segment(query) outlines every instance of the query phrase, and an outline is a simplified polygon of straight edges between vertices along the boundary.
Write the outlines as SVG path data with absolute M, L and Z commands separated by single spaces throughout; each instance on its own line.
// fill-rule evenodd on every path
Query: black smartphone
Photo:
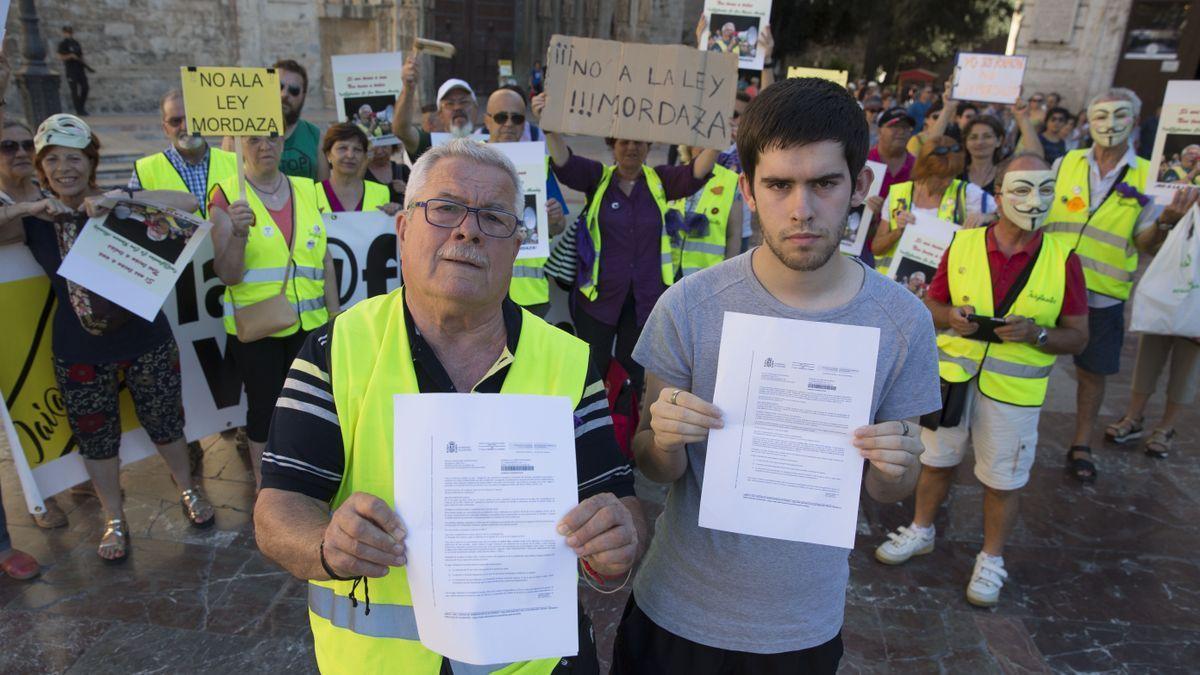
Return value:
M 972 313 L 967 316 L 968 321 L 975 323 L 979 326 L 978 330 L 974 333 L 965 337 L 972 339 L 989 342 L 998 343 L 1004 342 L 995 333 L 996 328 L 1006 325 L 1005 318 L 1000 318 L 980 315 Z

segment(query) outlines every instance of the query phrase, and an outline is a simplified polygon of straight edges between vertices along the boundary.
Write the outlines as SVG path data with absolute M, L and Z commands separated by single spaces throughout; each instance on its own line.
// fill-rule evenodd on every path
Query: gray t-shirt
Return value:
M 653 539 L 633 586 L 638 605 L 659 627 L 691 641 L 723 649 L 759 653 L 777 653 L 811 648 L 832 639 L 842 629 L 849 551 L 839 548 L 737 534 L 699 527 L 698 518 L 707 442 L 687 444 L 688 469 L 671 487 Z M 840 308 L 819 312 L 800 311 L 784 304 L 764 289 L 751 268 L 752 251 L 685 278 L 666 290 L 651 314 L 633 354 L 636 361 L 670 385 L 685 389 L 710 402 L 713 398 L 723 318 L 725 311 L 880 328 L 880 339 L 872 411 L 872 421 L 897 420 L 921 415 L 941 408 L 934 326 L 928 310 L 906 288 L 865 267 L 865 284 L 852 301 Z

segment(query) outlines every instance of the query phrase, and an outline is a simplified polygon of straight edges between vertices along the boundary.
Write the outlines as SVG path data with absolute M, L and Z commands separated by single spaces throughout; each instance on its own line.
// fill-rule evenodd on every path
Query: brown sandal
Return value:
M 108 520 L 97 553 L 106 564 L 117 564 L 122 563 L 128 559 L 130 538 L 127 529 L 127 524 L 125 520 L 120 518 L 115 518 Z M 115 557 L 105 557 L 99 553 L 107 549 L 119 551 L 120 555 Z M 118 541 L 104 541 L 110 537 L 115 537 Z
M 1145 434 L 1143 423 L 1144 418 L 1135 419 L 1124 415 L 1120 420 L 1106 427 L 1105 436 L 1111 441 L 1119 444 L 1123 444 L 1129 441 L 1140 439 Z
M 1150 440 L 1147 443 L 1144 451 L 1147 456 L 1157 459 L 1168 459 L 1176 433 L 1175 429 L 1160 429 L 1153 430 Z
M 56 529 L 68 526 L 68 519 L 65 513 L 54 498 L 51 497 L 44 500 L 44 512 L 32 515 L 33 522 L 40 528 L 45 529 Z
M 211 527 L 215 522 L 215 509 L 209 501 L 202 493 L 198 487 L 181 492 L 181 506 L 185 517 L 191 526 L 200 529 Z

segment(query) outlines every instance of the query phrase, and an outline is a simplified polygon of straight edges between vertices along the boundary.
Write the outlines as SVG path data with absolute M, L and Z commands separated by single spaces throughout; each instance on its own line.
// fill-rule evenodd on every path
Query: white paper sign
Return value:
M 1151 160 L 1151 174 L 1146 192 L 1161 203 L 1169 201 L 1175 192 L 1187 188 L 1200 186 L 1200 80 L 1175 80 L 1167 85 Z
M 874 211 L 864 202 L 862 206 L 850 212 L 841 238 L 840 249 L 842 253 L 853 256 L 860 256 L 864 248 L 871 221 L 875 215 Z M 885 164 L 868 160 L 865 165 L 873 171 L 873 178 L 867 196 L 877 196 L 881 193 L 884 176 L 887 168 Z
M 395 102 L 402 88 L 402 76 L 403 54 L 399 52 L 387 53 L 344 55 L 335 55 L 331 57 L 338 122 L 353 122 L 363 130 L 374 145 L 396 145 L 400 140 L 392 133 L 392 122 L 395 111 Z
M 698 525 L 729 532 L 853 549 L 864 461 L 852 442 L 854 429 L 870 423 L 880 331 L 876 328 L 725 312 L 713 402 L 723 413 L 724 427 L 709 432 Z
M 396 509 L 406 528 L 407 572 L 420 640 L 424 646 L 452 660 L 481 665 L 578 654 L 576 557 L 556 530 L 557 523 L 578 503 L 572 402 L 564 397 L 488 394 L 417 394 L 395 396 L 394 492 Z
M 916 221 L 906 227 L 897 247 L 887 276 L 904 285 L 919 298 L 924 298 L 928 287 L 946 250 L 950 245 L 959 226 L 954 223 L 923 215 L 915 215 Z
M 1008 104 L 1013 104 L 1019 98 L 1026 64 L 1026 56 L 1011 56 L 995 54 L 959 53 L 956 60 L 951 97 L 956 100 Z
M 328 236 L 328 249 L 333 260 L 338 283 L 340 307 L 344 310 L 363 299 L 388 293 L 399 287 L 401 282 L 398 248 L 394 218 L 379 210 L 372 211 L 327 213 L 322 215 Z
M 515 165 L 522 183 L 524 199 L 520 215 L 526 234 L 517 259 L 549 257 L 549 224 L 546 209 L 547 158 L 544 140 L 531 142 L 489 143 L 491 147 L 505 154 Z M 449 133 L 433 133 L 431 137 L 431 145 L 437 146 L 453 140 Z M 474 140 L 487 142 L 481 137 Z
M 105 217 L 88 219 L 58 270 L 60 275 L 152 322 L 174 287 L 175 283 L 211 228 L 211 223 L 181 211 L 136 200 L 120 200 Z
M 758 47 L 759 34 L 769 24 L 772 0 L 705 0 L 703 12 L 707 22 L 707 30 L 704 41 L 699 45 L 700 51 L 732 52 L 739 56 L 739 69 L 763 70 L 764 55 Z

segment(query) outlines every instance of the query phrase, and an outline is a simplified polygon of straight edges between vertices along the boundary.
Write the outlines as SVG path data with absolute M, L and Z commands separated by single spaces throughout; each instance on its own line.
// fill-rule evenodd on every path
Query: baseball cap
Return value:
M 879 127 L 885 127 L 900 122 L 905 122 L 911 127 L 916 127 L 915 121 L 907 112 L 904 108 L 896 106 L 883 111 L 878 118 L 877 123 Z
M 451 90 L 458 89 L 464 89 L 469 93 L 473 102 L 477 102 L 475 94 L 470 85 L 464 80 L 456 78 L 452 78 L 445 81 L 438 89 L 436 101 L 439 106 L 444 97 L 448 95 Z
M 57 114 L 48 118 L 39 125 L 35 138 L 35 151 L 39 152 L 48 145 L 54 145 L 78 149 L 85 149 L 92 142 L 92 135 L 89 127 L 83 120 L 76 116 L 68 114 Z

